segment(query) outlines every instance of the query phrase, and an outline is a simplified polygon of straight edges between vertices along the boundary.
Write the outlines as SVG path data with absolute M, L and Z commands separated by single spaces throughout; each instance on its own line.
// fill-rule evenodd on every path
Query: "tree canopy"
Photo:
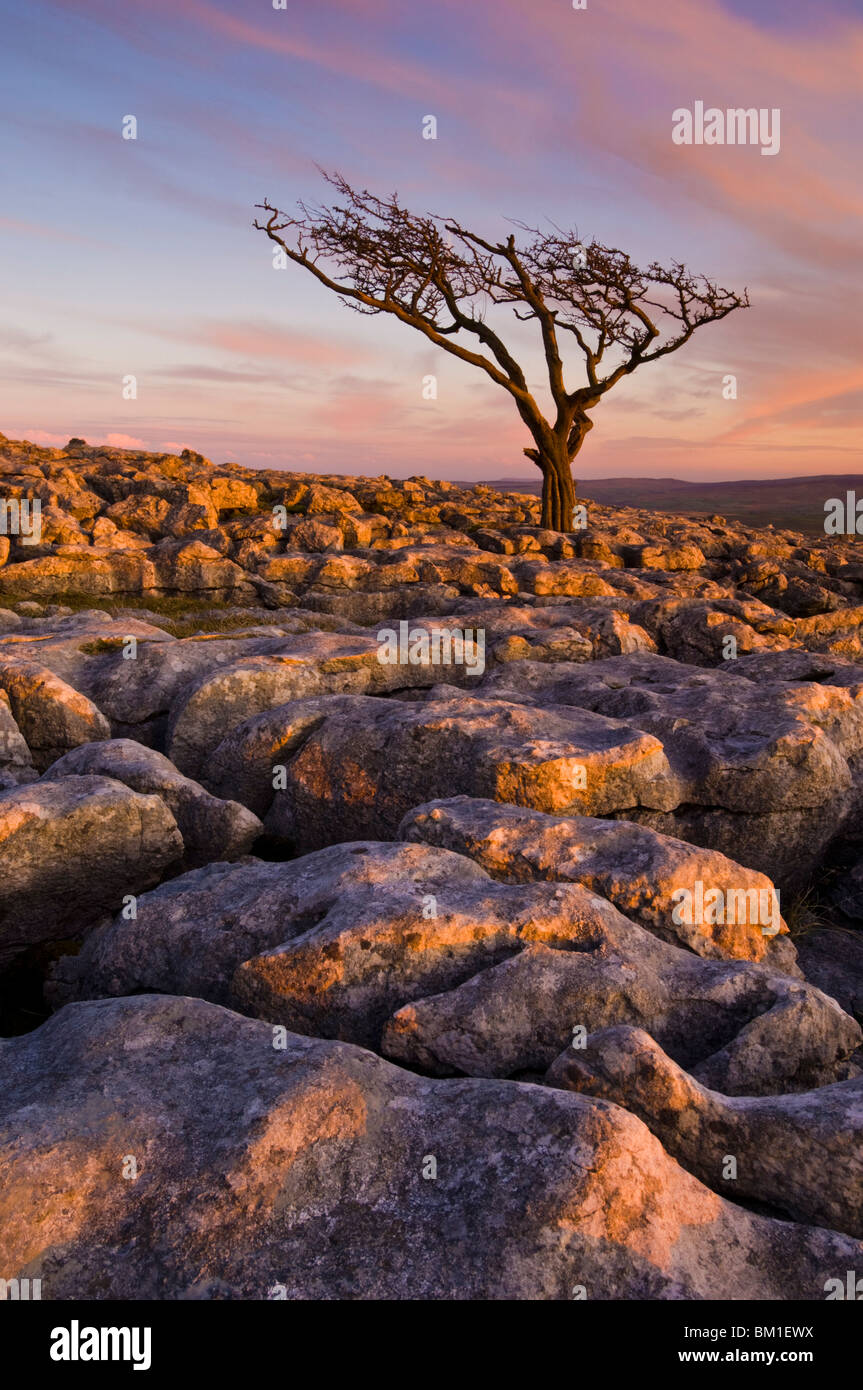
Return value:
M 295 262 L 360 314 L 390 314 L 450 354 L 481 370 L 510 395 L 535 444 L 523 452 L 537 464 L 543 475 L 543 525 L 559 530 L 569 530 L 575 493 L 570 467 L 593 423 L 588 414 L 614 385 L 641 365 L 659 360 L 682 347 L 703 324 L 717 321 L 750 302 L 747 295 L 723 289 L 676 261 L 639 268 L 625 252 L 553 227 L 549 232 L 519 222 L 502 240 L 487 240 L 454 218 L 410 212 L 395 195 L 384 197 L 355 189 L 340 174 L 324 174 L 338 198 L 330 205 L 310 206 L 302 201 L 291 215 L 268 202 L 256 205 L 265 216 L 254 223 Z M 525 370 L 489 319 L 492 310 L 508 308 L 520 320 L 537 325 L 554 413 L 545 414 L 528 385 Z M 568 384 L 567 345 L 581 361 L 582 385 Z

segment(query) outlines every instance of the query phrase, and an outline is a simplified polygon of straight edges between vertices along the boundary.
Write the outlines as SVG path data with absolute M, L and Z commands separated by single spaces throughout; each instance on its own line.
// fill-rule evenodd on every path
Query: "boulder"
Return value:
M 620 911 L 662 937 L 709 958 L 765 960 L 782 972 L 800 975 L 783 918 L 773 924 L 778 892 L 767 878 L 718 854 L 627 822 L 579 816 L 558 817 L 488 800 L 459 796 L 418 806 L 407 814 L 399 829 L 401 839 L 424 842 L 467 854 L 494 876 L 510 882 L 540 879 L 581 883 L 611 901 Z M 723 918 L 734 916 L 737 920 L 711 921 L 718 913 L 697 912 L 700 884 L 703 904 L 708 888 L 722 894 Z
M 31 946 L 73 938 L 107 911 L 118 911 L 127 895 L 135 895 L 155 885 L 166 872 L 178 868 L 183 855 L 183 841 L 173 817 L 161 797 L 139 794 L 109 777 L 73 777 L 54 782 L 41 782 L 0 793 L 0 964 Z
M 801 887 L 843 826 L 853 808 L 856 768 L 863 752 L 863 692 L 815 683 L 759 683 L 728 671 L 701 670 L 645 651 L 578 666 L 526 663 L 489 674 L 479 691 L 548 708 L 568 704 L 627 722 L 660 740 L 680 798 L 675 806 L 636 808 L 626 814 L 662 833 L 676 835 L 728 855 L 779 880 L 784 888 Z
M 757 1216 L 716 1195 L 667 1156 L 643 1122 L 617 1105 L 552 1088 L 487 1080 L 437 1081 L 415 1076 L 348 1044 L 275 1033 L 271 1027 L 200 1000 L 156 996 L 70 1005 L 32 1034 L 0 1042 L 0 1211 L 13 1204 L 17 1219 L 2 1224 L 0 1260 L 6 1278 L 41 1278 L 43 1299 L 505 1299 L 823 1299 L 826 1278 L 859 1264 L 861 1243 L 837 1232 Z
M 729 1098 L 705 1087 L 669 1058 L 656 1041 L 636 1027 L 614 1027 L 592 1034 L 584 1051 L 564 1053 L 548 1071 L 548 1084 L 611 1100 L 637 1114 L 679 1162 L 708 1186 L 733 1199 L 738 1197 L 766 1204 L 793 1221 L 813 1223 L 863 1238 L 863 1076 L 794 1095 Z M 837 1181 L 825 1181 L 825 1174 L 835 1175 Z
M 244 806 L 233 800 L 216 798 L 197 783 L 183 776 L 165 756 L 130 739 L 118 739 L 82 746 L 59 758 L 43 776 L 43 783 L 73 776 L 102 776 L 121 782 L 136 792 L 159 796 L 175 819 L 184 843 L 184 865 L 189 868 L 217 860 L 231 861 L 247 854 L 264 829 L 261 822 Z
M 189 776 L 201 776 L 212 752 L 231 729 L 254 716 L 293 700 L 311 696 L 384 691 L 434 684 L 439 672 L 435 666 L 388 664 L 379 661 L 380 644 L 375 637 L 349 636 L 328 632 L 317 632 L 282 640 L 273 654 L 247 657 L 203 673 L 180 690 L 171 709 L 167 751 L 178 767 Z
M 278 769 L 284 768 L 314 730 L 336 712 L 356 710 L 356 696 L 323 695 L 288 702 L 243 721 L 230 731 L 209 756 L 201 773 L 202 780 L 214 795 L 223 796 L 229 792 L 259 817 L 265 817 L 275 798 Z
M 265 824 L 269 833 L 303 852 L 343 839 L 393 836 L 406 812 L 421 799 L 459 794 L 493 798 L 550 812 L 571 811 L 600 814 L 641 805 L 660 807 L 676 803 L 677 791 L 660 743 L 619 721 L 562 706 L 541 709 L 464 697 L 413 702 L 363 698 L 341 704 L 315 726 L 286 766 L 285 785 L 277 790 Z
M 43 769 L 69 749 L 110 736 L 110 727 L 105 717 L 92 701 L 67 684 L 46 667 L 35 661 L 24 658 L 0 660 L 0 688 L 5 691 L 14 720 L 29 749 L 36 768 Z
M 33 767 L 29 748 L 13 715 L 9 698 L 5 690 L 0 689 L 0 775 L 11 778 L 13 783 L 20 776 L 29 774 L 34 781 L 37 774 Z
M 413 932 L 430 929 L 423 917 L 424 902 L 443 900 L 461 904 L 468 890 L 481 897 L 495 887 L 481 868 L 465 857 L 422 845 L 358 842 L 338 845 L 283 864 L 252 860 L 239 864 L 215 863 L 172 879 L 140 898 L 135 919 L 120 914 L 91 933 L 77 955 L 64 957 L 56 966 L 49 994 L 56 1005 L 79 999 L 144 991 L 197 995 L 222 1004 L 231 1002 L 235 970 L 250 958 L 298 938 L 315 939 L 319 924 L 333 921 L 373 920 L 377 904 L 379 933 L 386 930 L 388 909 L 401 925 L 407 919 Z M 412 938 L 401 942 L 401 951 L 410 963 L 415 952 Z M 339 955 L 322 940 L 323 962 Z M 480 958 L 488 950 L 479 939 L 473 946 Z M 315 1001 L 322 1018 L 328 1002 L 325 997 Z M 356 1022 L 364 1037 L 372 1036 L 361 1020 Z M 377 955 L 367 962 L 370 973 L 375 973 Z M 471 949 L 469 937 L 462 945 L 463 954 Z M 443 968 L 430 959 L 428 970 Z M 335 1012 L 331 1031 L 338 1036 Z M 383 979 L 377 990 L 389 988 Z M 410 967 L 421 971 L 421 962 Z
M 343 545 L 343 537 L 340 528 L 310 517 L 293 528 L 291 536 L 291 544 L 305 551 L 314 553 L 341 549 Z
M 661 941 L 618 913 L 581 889 L 594 908 L 593 923 L 584 913 L 567 946 L 526 941 L 520 953 L 478 973 L 459 986 L 401 1007 L 385 1026 L 381 1050 L 395 1061 L 430 1073 L 496 1076 L 539 1076 L 576 1036 L 620 1023 L 643 1027 L 677 1062 L 706 1084 L 727 1094 L 767 1094 L 828 1084 L 840 1078 L 849 1058 L 863 1040 L 859 1024 L 833 1000 L 811 986 L 748 963 L 708 961 Z

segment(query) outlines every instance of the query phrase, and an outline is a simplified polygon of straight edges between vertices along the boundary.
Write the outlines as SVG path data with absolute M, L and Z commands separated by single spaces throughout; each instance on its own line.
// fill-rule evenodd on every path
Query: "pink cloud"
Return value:
M 222 323 L 213 325 L 202 331 L 196 340 L 202 344 L 207 344 L 244 357 L 256 357 L 331 366 L 341 365 L 356 361 L 359 354 L 344 343 L 319 337 L 308 332 L 257 323 Z
M 0 233 L 19 236 L 45 238 L 56 242 L 58 234 L 57 224 L 42 224 L 6 217 L 0 217 Z M 63 242 L 100 247 L 104 248 L 109 243 L 64 229 L 63 234 Z
M 49 432 L 37 429 L 25 431 L 23 437 L 31 443 L 48 447 L 59 447 L 67 443 L 69 438 L 68 433 L 64 435 Z
M 342 367 L 369 360 L 373 352 L 371 344 L 355 346 L 340 337 L 327 338 L 304 329 L 294 329 L 263 321 L 222 320 L 203 322 L 191 329 L 166 328 L 156 323 L 138 326 L 163 338 L 218 350 L 238 357 L 297 363 L 318 367 Z M 290 296 L 286 291 L 285 298 L 286 316 L 290 306 Z
M 331 24 L 324 42 L 306 38 L 297 25 L 280 24 L 281 15 L 269 15 L 263 27 L 198 0 L 184 0 L 183 17 L 198 22 L 205 31 L 227 40 L 231 46 L 243 45 L 312 65 L 340 78 L 370 86 L 393 97 L 422 103 L 425 97 L 433 97 L 433 111 L 444 110 L 477 127 L 501 150 L 512 156 L 514 135 L 519 129 L 528 142 L 532 124 L 541 120 L 547 108 L 547 99 L 533 82 L 505 82 L 492 70 L 488 76 L 474 63 L 467 82 L 459 71 L 448 73 L 442 63 L 413 61 L 394 54 L 395 44 L 388 49 L 381 31 L 388 32 L 400 16 L 390 7 L 390 17 L 379 17 L 383 6 L 373 2 L 377 25 L 369 23 L 349 29 L 350 21 L 367 19 L 367 0 L 358 5 L 352 0 L 334 7 L 342 10 L 344 18 Z M 467 39 L 462 0 L 456 5 L 449 1 L 449 22 L 458 26 L 460 36 Z M 518 118 L 502 130 L 499 114 L 502 106 Z M 479 31 L 484 41 L 488 26 L 500 23 L 493 7 L 487 26 L 480 20 Z M 523 10 L 511 31 L 517 36 L 524 27 Z M 342 31 L 346 37 L 340 41 L 337 36 Z
M 668 0 L 661 5 L 645 5 L 642 0 L 607 0 L 595 20 L 567 31 L 556 3 L 540 0 L 528 29 L 518 23 L 522 5 L 503 0 L 512 18 L 496 25 L 497 36 L 517 34 L 530 51 L 529 63 L 547 69 L 550 83 L 556 85 L 561 59 L 551 40 L 566 50 L 578 42 L 582 51 L 576 97 L 567 108 L 550 101 L 559 137 L 583 140 L 585 119 L 589 119 L 591 146 L 605 160 L 610 153 L 626 162 L 650 195 L 649 176 L 660 177 L 676 202 L 708 208 L 793 255 L 831 269 L 858 262 L 863 198 L 849 172 L 856 154 L 854 127 L 840 98 L 859 92 L 863 31 L 859 22 L 818 14 L 818 25 L 783 33 L 734 14 L 713 0 Z M 672 145 L 671 111 L 690 106 L 697 97 L 708 105 L 779 108 L 782 116 L 780 153 L 767 159 L 754 149 Z
M 824 412 L 828 410 L 831 402 L 840 400 L 849 394 L 863 389 L 863 369 L 856 368 L 837 373 L 810 371 L 796 373 L 773 393 L 768 393 L 766 398 L 738 424 L 721 437 L 724 442 L 746 439 L 783 423 L 789 419 L 806 419 L 816 427 L 823 427 Z M 844 423 L 846 428 L 860 430 L 853 420 Z
M 94 441 L 98 443 L 104 443 L 112 447 L 121 449 L 142 450 L 146 449 L 147 445 L 143 440 L 121 433 L 108 433 L 103 440 Z
M 203 27 L 228 39 L 234 44 L 241 44 L 266 50 L 316 65 L 338 75 L 365 81 L 401 96 L 413 97 L 429 83 L 429 72 L 422 65 L 392 58 L 384 54 L 371 37 L 364 48 L 337 42 L 335 26 L 328 35 L 326 42 L 316 42 L 303 38 L 296 27 L 269 23 L 266 27 L 258 27 L 234 15 L 227 14 L 213 6 L 190 0 L 185 9 L 186 14 L 199 20 Z M 441 73 L 435 76 L 437 91 L 441 90 Z M 455 85 L 444 81 L 444 90 Z

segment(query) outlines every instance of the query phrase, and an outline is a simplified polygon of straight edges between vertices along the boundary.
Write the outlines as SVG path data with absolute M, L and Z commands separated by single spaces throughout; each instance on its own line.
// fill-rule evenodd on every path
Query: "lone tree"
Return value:
M 514 222 L 523 236 L 489 242 L 452 219 L 412 213 L 401 206 L 396 195 L 386 198 L 352 188 L 341 175 L 323 175 L 340 197 L 333 206 L 311 207 L 301 202 L 294 217 L 265 201 L 257 206 L 267 217 L 254 223 L 296 263 L 360 313 L 393 315 L 454 356 L 479 368 L 510 394 L 536 445 L 523 451 L 543 472 L 542 525 L 560 531 L 570 530 L 575 497 L 571 465 L 593 423 L 589 414 L 616 383 L 644 363 L 653 362 L 682 347 L 700 325 L 712 322 L 749 303 L 748 298 L 720 288 L 676 262 L 639 269 L 625 253 L 556 229 L 546 233 Z M 536 322 L 541 339 L 555 416 L 546 418 L 528 386 L 524 370 L 486 318 L 489 307 L 508 305 L 519 320 Z M 582 357 L 586 384 L 569 391 L 566 385 L 562 334 Z

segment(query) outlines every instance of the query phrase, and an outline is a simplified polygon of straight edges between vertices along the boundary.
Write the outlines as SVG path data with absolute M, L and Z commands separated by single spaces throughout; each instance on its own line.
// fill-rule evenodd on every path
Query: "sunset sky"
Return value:
M 510 230 L 509 218 L 562 226 L 629 251 L 637 262 L 680 260 L 730 289 L 748 288 L 753 306 L 699 332 L 683 351 L 621 383 L 602 403 L 575 470 L 578 477 L 641 475 L 707 479 L 861 471 L 863 407 L 863 118 L 863 0 L 588 0 L 584 11 L 567 0 L 292 0 L 280 11 L 268 0 L 2 1 L 0 214 L 0 432 L 51 445 L 75 436 L 156 450 L 193 449 L 253 466 L 474 479 L 532 474 L 521 452 L 530 442 L 509 398 L 478 372 L 445 356 L 400 324 L 353 314 L 296 267 L 274 270 L 270 242 L 250 225 L 264 195 L 285 208 L 326 195 L 316 164 L 421 210 L 449 213 L 490 238 Z M 672 143 L 672 111 L 700 101 L 707 106 L 780 108 L 782 149 L 772 158 L 755 146 L 683 146 Z M 495 323 L 527 346 L 531 335 L 500 309 Z M 438 400 L 422 400 L 422 378 L 438 375 Z M 438 140 L 422 139 L 423 116 L 437 116 Z M 722 378 L 737 376 L 738 400 L 723 400 Z M 121 382 L 136 375 L 138 400 L 122 400 Z M 138 140 L 121 138 L 123 117 L 137 118 Z M 539 386 L 542 360 L 533 353 L 529 376 Z M 571 385 L 582 385 L 578 359 L 572 358 Z

